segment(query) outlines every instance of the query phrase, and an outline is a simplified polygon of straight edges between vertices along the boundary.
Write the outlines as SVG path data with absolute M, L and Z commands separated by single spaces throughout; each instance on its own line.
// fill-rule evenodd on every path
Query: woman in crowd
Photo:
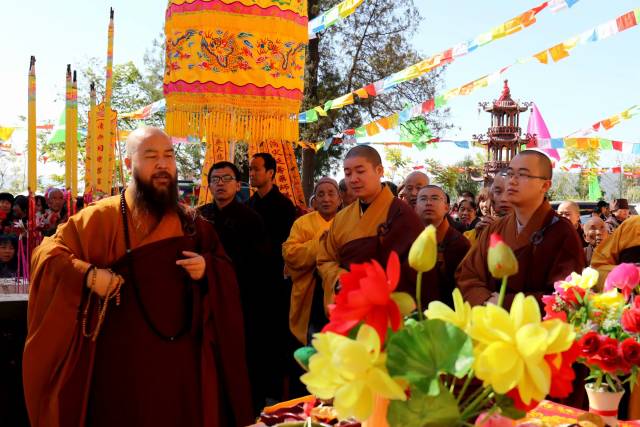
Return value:
M 0 278 L 10 278 L 15 276 L 17 268 L 17 239 L 14 235 L 0 234 Z
M 477 215 L 477 206 L 474 200 L 464 199 L 459 202 L 458 209 L 458 220 L 462 225 L 465 231 L 474 229 L 476 225 L 480 220 Z

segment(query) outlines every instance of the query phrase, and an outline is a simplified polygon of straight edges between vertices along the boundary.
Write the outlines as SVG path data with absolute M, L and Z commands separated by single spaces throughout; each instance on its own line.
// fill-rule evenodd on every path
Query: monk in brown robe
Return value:
M 381 181 L 384 171 L 379 153 L 370 146 L 361 145 L 352 148 L 347 154 L 344 160 L 344 170 L 346 183 L 351 188 L 358 199 L 337 214 L 326 238 L 321 242 L 317 260 L 319 273 L 323 281 L 325 305 L 332 302 L 335 290 L 341 274 L 349 270 L 351 264 L 367 262 L 375 260 L 385 267 L 391 251 L 395 251 L 399 256 L 402 263 L 402 272 L 399 287 L 415 289 L 415 271 L 410 268 L 407 261 L 410 246 L 424 228 L 415 212 L 408 204 L 395 197 L 387 187 L 382 185 Z
M 426 185 L 419 190 L 416 205 L 416 212 L 425 226 L 432 225 L 436 228 L 436 236 L 438 247 L 437 261 L 435 267 L 423 275 L 422 286 L 422 307 L 427 307 L 429 302 L 436 300 L 441 301 L 453 307 L 452 293 L 456 286 L 454 275 L 458 266 L 467 253 L 470 247 L 469 241 L 447 221 L 446 216 L 450 208 L 444 191 L 440 187 L 433 185 Z M 412 293 L 412 288 L 406 290 Z
M 178 203 L 176 164 L 171 139 L 159 129 L 145 128 L 132 132 L 127 143 L 126 164 L 134 177 L 123 195 L 104 199 L 75 215 L 34 251 L 28 312 L 28 332 L 23 361 L 24 392 L 32 427 L 101 426 L 242 426 L 250 423 L 252 411 L 244 348 L 243 325 L 238 290 L 233 270 L 211 225 Z
M 461 264 L 456 274 L 457 282 L 465 300 L 469 301 L 471 305 L 480 305 L 488 301 L 497 302 L 500 282 L 491 277 L 487 264 L 487 254 L 491 233 L 498 233 L 514 252 L 519 262 L 519 272 L 514 276 L 509 278 L 504 306 L 510 307 L 513 297 L 519 292 L 536 297 L 542 306 L 541 297 L 554 291 L 553 282 L 566 278 L 572 272 L 581 272 L 586 265 L 584 253 L 576 230 L 569 221 L 558 216 L 544 198 L 552 183 L 552 166 L 547 156 L 535 150 L 527 150 L 522 152 L 512 160 L 506 173 L 507 181 L 507 200 L 513 207 L 514 213 L 499 219 L 488 226 L 486 230 L 480 234 L 477 241 Z

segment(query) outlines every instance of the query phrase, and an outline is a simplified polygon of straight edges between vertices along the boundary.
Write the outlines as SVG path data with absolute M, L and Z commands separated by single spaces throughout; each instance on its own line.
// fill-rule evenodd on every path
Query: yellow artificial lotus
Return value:
M 436 228 L 432 225 L 425 228 L 413 243 L 409 251 L 408 260 L 410 266 L 415 270 L 420 273 L 429 271 L 433 269 L 436 263 L 438 250 L 437 245 Z
M 321 399 L 334 399 L 334 406 L 340 419 L 352 417 L 362 421 L 367 419 L 373 410 L 375 396 L 396 400 L 406 400 L 406 396 L 402 387 L 390 377 L 385 366 L 386 354 L 380 352 L 380 339 L 374 328 L 364 324 L 360 329 L 355 340 L 330 332 L 314 334 L 313 345 L 318 352 L 309 359 L 309 372 L 302 376 L 301 380 L 312 394 Z
M 460 292 L 457 288 L 453 292 L 454 311 L 447 305 L 439 301 L 434 301 L 430 303 L 424 314 L 429 319 L 439 319 L 454 325 L 468 333 L 471 320 L 471 307 L 469 303 L 464 301 Z
M 473 307 L 471 314 L 472 320 L 469 334 L 474 341 L 474 370 L 477 377 L 484 381 L 485 386 L 490 385 L 497 393 L 504 394 L 515 388 L 519 391 L 520 397 L 525 404 L 530 404 L 532 400 L 540 401 L 549 393 L 551 382 L 551 372 L 544 355 L 560 353 L 569 349 L 576 335 L 570 325 L 556 319 L 541 322 L 538 304 L 533 296 L 524 297 L 520 292 L 514 299 L 510 312 L 493 304 Z
M 501 238 L 499 234 L 493 233 L 490 237 L 490 243 L 487 256 L 488 268 L 492 276 L 497 279 L 501 279 L 515 275 L 518 271 L 518 262 L 512 250 Z
M 598 271 L 590 267 L 586 267 L 583 271 L 581 275 L 574 272 L 573 271 L 568 279 L 570 280 L 561 281 L 556 285 L 560 286 L 565 291 L 572 287 L 578 287 L 582 289 L 586 290 L 590 289 L 597 284 L 599 276 Z

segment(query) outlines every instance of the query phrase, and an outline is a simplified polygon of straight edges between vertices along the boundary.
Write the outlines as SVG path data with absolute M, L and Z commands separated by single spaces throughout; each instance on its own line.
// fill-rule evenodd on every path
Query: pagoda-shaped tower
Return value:
M 507 167 L 512 158 L 520 152 L 521 146 L 529 141 L 530 135 L 522 136 L 522 131 L 520 125 L 520 113 L 526 111 L 532 104 L 528 102 L 516 102 L 511 97 L 508 81 L 505 79 L 503 91 L 500 98 L 491 102 L 482 102 L 478 104 L 485 111 L 491 113 L 491 125 L 488 129 L 487 134 L 474 135 L 473 139 L 487 147 L 487 159 L 484 169 L 484 179 L 485 185 L 489 185 L 497 172 Z

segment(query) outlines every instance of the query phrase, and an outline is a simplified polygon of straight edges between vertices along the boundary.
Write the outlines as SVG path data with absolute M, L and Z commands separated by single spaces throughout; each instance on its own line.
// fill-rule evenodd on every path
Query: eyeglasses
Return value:
M 218 184 L 219 182 L 228 183 L 234 181 L 235 179 L 233 176 L 229 175 L 223 175 L 221 176 L 212 176 L 210 180 L 212 184 Z
M 514 179 L 514 177 L 517 182 L 521 179 L 533 179 L 548 180 L 551 178 L 541 176 L 537 176 L 524 173 L 509 171 L 501 175 L 509 179 Z

